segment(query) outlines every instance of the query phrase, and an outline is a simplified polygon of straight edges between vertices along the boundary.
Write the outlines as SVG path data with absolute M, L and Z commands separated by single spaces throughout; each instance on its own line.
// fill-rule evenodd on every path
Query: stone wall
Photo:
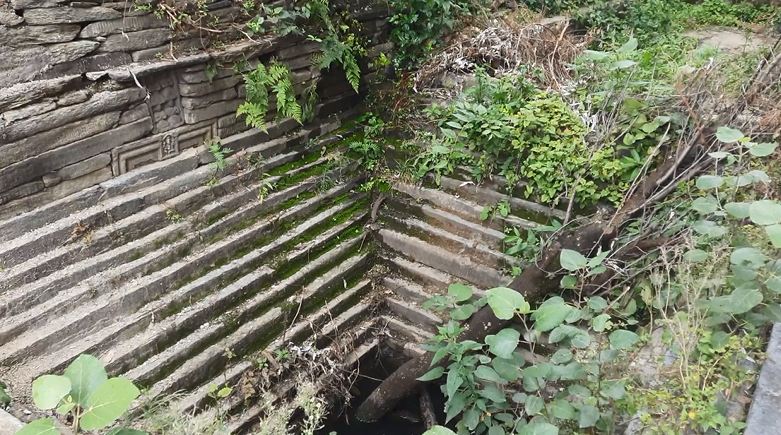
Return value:
M 127 9 L 132 2 L 67 2 L 59 0 L 12 0 L 0 7 L 0 112 L 0 219 L 13 216 L 152 162 L 163 160 L 218 138 L 229 148 L 238 149 L 277 137 L 299 127 L 295 121 L 289 119 L 269 124 L 268 133 L 249 129 L 234 113 L 245 96 L 241 72 L 274 58 L 289 65 L 295 85 L 299 91 L 323 73 L 318 86 L 320 100 L 316 114 L 321 117 L 355 105 L 359 97 L 346 82 L 341 71 L 318 72 L 311 67 L 310 57 L 319 47 L 300 38 L 270 36 L 254 41 L 221 42 L 218 49 L 187 50 L 195 46 L 207 47 L 210 41 L 192 33 L 172 34 L 166 23 L 151 15 Z M 370 42 L 370 51 L 376 54 L 387 48 L 387 7 L 366 7 L 354 14 L 361 24 L 363 34 Z M 222 0 L 207 5 L 218 19 L 231 19 L 239 8 L 230 1 Z M 210 155 L 204 151 L 203 164 L 208 163 Z

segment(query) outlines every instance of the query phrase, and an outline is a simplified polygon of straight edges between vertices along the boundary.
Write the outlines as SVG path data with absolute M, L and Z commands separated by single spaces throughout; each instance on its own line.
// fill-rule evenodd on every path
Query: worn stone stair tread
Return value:
M 431 296 L 422 286 L 418 284 L 399 277 L 386 277 L 388 276 L 382 278 L 381 282 L 384 288 L 388 289 L 399 298 L 405 301 L 417 304 L 421 304 L 430 298 Z
M 282 335 L 266 346 L 265 350 L 273 352 L 291 342 L 300 343 L 313 334 L 312 327 L 313 323 L 323 322 L 332 323 L 336 325 L 344 325 L 366 316 L 371 304 L 358 302 L 348 307 L 347 302 L 361 296 L 370 289 L 371 285 L 368 280 L 363 280 L 337 297 L 333 299 L 311 315 L 299 320 L 290 328 L 288 333 Z M 209 386 L 213 384 L 235 384 L 244 372 L 253 367 L 253 363 L 245 359 L 241 359 L 221 373 L 215 376 L 209 381 L 204 383 L 184 396 L 176 405 L 181 412 L 190 412 L 196 408 L 200 408 L 208 397 Z M 229 404 L 230 409 L 237 404 Z
M 516 259 L 501 252 L 492 249 L 479 241 L 464 238 L 435 226 L 411 217 L 402 217 L 388 213 L 383 216 L 395 228 L 409 234 L 413 234 L 429 243 L 447 249 L 456 254 L 469 256 L 474 261 L 492 268 L 500 269 L 505 267 L 509 268 L 518 263 Z
M 419 307 L 414 304 L 392 297 L 386 297 L 385 302 L 391 312 L 418 328 L 425 329 L 432 331 L 436 331 L 436 327 L 442 323 L 442 319 L 434 314 Z
M 297 186 L 269 195 L 264 204 L 254 204 L 246 209 L 239 209 L 230 214 L 234 219 L 221 219 L 199 232 L 194 232 L 170 245 L 148 252 L 142 257 L 124 264 L 117 265 L 112 271 L 119 273 L 102 272 L 80 284 L 64 292 L 51 295 L 49 299 L 43 302 L 44 307 L 37 307 L 35 313 L 22 312 L 0 323 L 0 344 L 12 331 L 20 331 L 20 327 L 28 324 L 44 314 L 57 314 L 66 308 L 66 301 L 75 302 L 79 300 L 78 295 L 85 295 L 93 291 L 107 290 L 108 283 L 122 279 L 130 279 L 134 276 L 125 272 L 141 269 L 147 264 L 166 263 L 165 259 L 174 256 L 183 249 L 189 249 L 198 242 L 199 238 L 211 235 L 217 229 L 223 229 L 230 225 L 252 216 L 256 216 L 259 211 L 297 195 L 302 190 Z M 7 303 L 0 303 L 0 306 L 18 307 L 20 298 L 27 294 L 33 295 L 39 299 L 42 295 L 38 286 L 28 286 L 9 296 L 18 296 Z M 160 237 L 154 233 L 141 240 L 152 246 L 157 242 L 153 237 Z M 338 195 L 343 190 L 338 188 L 328 197 Z M 158 269 L 153 268 L 142 271 L 152 273 Z M 160 230 L 175 229 L 177 224 Z M 310 208 L 316 206 L 316 202 L 310 201 Z M 310 187 L 314 184 L 313 180 L 310 185 L 302 184 Z M 124 247 L 119 247 L 118 251 L 123 251 Z M 109 256 L 113 253 L 107 253 L 102 256 Z M 5 294 L 2 300 L 8 300 Z M 178 224 L 181 230 L 183 225 Z
M 412 324 L 406 323 L 396 318 L 386 315 L 381 317 L 382 322 L 384 322 L 387 328 L 391 330 L 394 333 L 401 335 L 406 340 L 417 343 L 422 343 L 433 336 L 432 332 L 418 327 Z
M 266 333 L 282 326 L 278 320 L 284 313 L 281 307 L 273 307 L 259 318 L 247 321 L 228 336 L 220 340 L 199 353 L 188 358 L 186 362 L 179 366 L 168 376 L 152 385 L 149 390 L 151 396 L 174 392 L 192 387 L 209 378 L 209 373 L 220 369 L 229 363 L 230 358 L 226 353 L 226 348 L 237 355 L 243 355 L 250 351 L 252 346 Z M 301 304 L 314 302 L 309 299 L 314 297 L 336 283 L 341 283 L 345 276 L 361 265 L 368 258 L 366 254 L 348 259 L 311 283 L 301 292 L 301 296 L 297 298 Z
M 458 216 L 476 223 L 484 223 L 480 217 L 483 210 L 484 206 L 478 204 L 455 196 L 443 191 L 420 186 L 413 185 L 401 182 L 396 182 L 393 186 L 394 190 L 410 197 L 417 201 L 424 201 Z M 538 226 L 535 223 L 510 215 L 505 217 L 501 216 L 494 216 L 488 224 L 493 225 L 495 229 L 505 228 L 503 226 L 517 226 L 525 228 L 532 228 Z
M 456 278 L 444 272 L 417 262 L 411 261 L 399 255 L 389 255 L 385 254 L 383 258 L 390 267 L 398 271 L 404 275 L 418 282 L 421 282 L 426 287 L 437 291 L 438 292 L 443 291 L 452 283 L 456 282 Z
M 391 198 L 389 201 L 397 208 L 415 216 L 419 219 L 431 224 L 435 224 L 442 229 L 462 237 L 480 241 L 490 247 L 497 250 L 501 249 L 505 235 L 503 232 L 490 226 L 492 222 L 486 222 L 476 223 L 444 210 L 435 207 L 429 204 L 414 202 L 404 198 Z
M 16 361 L 23 353 L 33 355 L 41 351 L 41 347 L 49 344 L 40 342 L 44 337 L 51 342 L 56 341 L 60 343 L 70 334 L 85 333 L 84 329 L 78 327 L 88 325 L 93 331 L 103 326 L 99 321 L 106 315 L 115 316 L 134 311 L 139 306 L 154 298 L 154 291 L 159 292 L 178 279 L 190 274 L 195 270 L 206 266 L 228 252 L 255 239 L 276 222 L 291 219 L 295 216 L 307 213 L 327 198 L 334 197 L 353 187 L 349 183 L 338 186 L 303 203 L 283 211 L 274 217 L 229 235 L 225 238 L 209 245 L 200 251 L 181 258 L 175 263 L 150 275 L 135 279 L 107 296 L 99 297 L 81 306 L 71 315 L 58 318 L 56 322 L 30 329 L 0 348 L 2 361 Z
M 429 244 L 422 240 L 411 236 L 387 229 L 380 229 L 377 233 L 379 239 L 384 245 L 409 258 L 433 268 L 446 272 L 453 276 L 464 280 L 480 288 L 490 288 L 505 285 L 512 280 L 508 277 L 504 276 L 496 270 L 487 266 L 473 262 L 470 258 L 457 255 L 440 247 Z

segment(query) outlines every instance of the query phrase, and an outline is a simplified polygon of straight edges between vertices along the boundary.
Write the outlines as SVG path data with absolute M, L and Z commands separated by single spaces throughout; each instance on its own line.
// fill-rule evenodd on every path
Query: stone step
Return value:
M 421 304 L 428 300 L 433 295 L 427 292 L 420 284 L 398 277 L 390 277 L 386 276 L 381 279 L 381 283 L 384 289 L 388 290 L 396 297 L 408 302 L 416 304 Z
M 329 199 L 347 193 L 358 180 L 353 180 L 314 197 L 281 212 L 268 219 L 264 219 L 213 243 L 207 245 L 204 249 L 188 255 L 181 255 L 178 261 L 149 275 L 135 279 L 120 287 L 93 298 L 88 284 L 58 294 L 58 304 L 45 311 L 46 315 L 33 316 L 38 322 L 27 323 L 25 332 L 0 348 L 0 361 L 4 363 L 17 362 L 26 357 L 32 357 L 46 351 L 52 345 L 61 346 L 78 337 L 82 337 L 105 326 L 115 318 L 132 313 L 150 301 L 158 298 L 160 294 L 180 282 L 200 273 L 231 253 L 259 242 L 262 236 L 281 224 L 289 224 L 315 210 Z M 77 307 L 66 316 L 62 315 L 66 307 Z M 219 227 L 221 220 L 212 225 Z M 35 313 L 41 313 L 38 306 Z M 50 299 L 47 304 L 55 299 Z
M 420 283 L 425 288 L 430 289 L 429 292 L 436 293 L 443 292 L 452 283 L 457 282 L 456 278 L 446 273 L 417 262 L 410 261 L 403 257 L 398 255 L 390 255 L 390 253 L 384 253 L 382 258 L 387 266 L 391 269 L 412 280 Z
M 532 228 L 538 225 L 536 223 L 511 215 L 505 216 L 496 215 L 487 220 L 482 220 L 481 216 L 484 206 L 476 203 L 450 194 L 441 190 L 399 182 L 393 184 L 394 191 L 403 194 L 415 201 L 429 204 L 436 208 L 446 211 L 452 214 L 474 223 L 489 227 L 501 232 L 507 227 L 514 226 L 525 228 Z
M 436 332 L 436 328 L 442 323 L 442 319 L 431 312 L 420 307 L 416 304 L 399 299 L 395 297 L 385 297 L 385 302 L 389 310 L 395 315 L 399 317 L 408 323 L 422 329 L 432 332 Z
M 361 254 L 345 261 L 324 275 L 316 279 L 285 303 L 271 309 L 260 317 L 243 322 L 234 332 L 188 359 L 170 374 L 150 387 L 149 394 L 155 396 L 192 388 L 212 378 L 210 374 L 221 372 L 230 363 L 231 355 L 245 355 L 262 348 L 284 329 L 285 325 L 294 321 L 280 322 L 286 315 L 295 318 L 312 310 L 322 298 L 327 298 L 329 293 L 338 292 L 343 283 L 352 276 L 359 274 L 369 258 L 369 254 Z
M 438 246 L 432 245 L 420 239 L 389 229 L 380 229 L 377 233 L 378 240 L 386 247 L 410 259 L 430 267 L 444 272 L 481 288 L 490 288 L 505 285 L 510 282 L 511 278 L 504 276 L 497 270 L 475 262 L 468 257 L 462 255 L 458 255 Z
M 421 239 L 429 243 L 446 249 L 460 256 L 468 256 L 474 262 L 496 269 L 510 268 L 520 263 L 517 259 L 495 250 L 481 242 L 473 239 L 468 239 L 449 232 L 437 226 L 424 222 L 412 217 L 407 217 L 395 212 L 384 212 L 382 216 L 382 222 L 386 224 L 386 227 Z
M 90 295 L 111 291 L 117 284 L 158 271 L 201 244 L 201 240 L 211 238 L 219 231 L 223 232 L 244 220 L 254 219 L 293 199 L 301 193 L 316 186 L 315 180 L 270 195 L 262 204 L 256 201 L 198 231 L 194 231 L 192 226 L 182 223 L 174 224 L 144 238 L 101 255 L 81 265 L 82 269 L 64 269 L 60 274 L 61 281 L 48 279 L 23 287 L 3 296 L 0 300 L 0 312 L 14 314 L 0 322 L 0 343 L 4 343 L 12 336 L 19 333 L 34 322 L 40 322 L 64 312 L 69 305 L 87 299 Z M 169 245 L 160 242 L 173 237 L 169 234 L 183 236 Z M 68 279 L 70 273 L 76 274 L 82 280 Z M 100 272 L 89 279 L 83 280 L 90 273 Z M 310 201 L 309 209 L 318 205 Z M 81 282 L 73 287 L 67 286 Z M 107 267 L 114 268 L 103 271 Z

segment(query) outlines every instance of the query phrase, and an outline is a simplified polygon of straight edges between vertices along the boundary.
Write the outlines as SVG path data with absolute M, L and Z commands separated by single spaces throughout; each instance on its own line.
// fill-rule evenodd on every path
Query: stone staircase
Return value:
M 343 119 L 337 118 L 228 155 L 224 169 L 218 170 L 203 147 L 191 149 L 174 158 L 155 163 L 0 224 L 0 375 L 15 398 L 29 397 L 31 380 L 42 374 L 59 372 L 82 352 L 101 357 L 111 374 L 126 376 L 155 395 L 187 391 L 180 404 L 185 410 L 205 402 L 210 385 L 235 382 L 247 368 L 244 356 L 292 341 L 302 341 L 313 333 L 312 325 L 320 325 L 323 338 L 329 329 L 345 328 L 366 318 L 371 304 L 362 300 L 372 286 L 364 277 L 374 256 L 363 230 L 369 207 L 367 194 L 355 189 L 360 180 L 351 164 L 337 158 L 341 140 L 350 129 L 330 133 Z

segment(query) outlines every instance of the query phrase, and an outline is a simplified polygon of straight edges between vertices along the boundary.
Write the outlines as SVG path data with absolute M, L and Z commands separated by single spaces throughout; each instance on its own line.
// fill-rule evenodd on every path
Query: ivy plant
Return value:
M 101 361 L 90 355 L 82 354 L 67 367 L 62 375 L 43 375 L 34 380 L 32 386 L 32 398 L 35 405 L 42 410 L 54 410 L 60 416 L 71 416 L 73 432 L 98 430 L 109 427 L 127 412 L 133 402 L 140 394 L 139 389 L 128 379 L 121 377 L 109 378 Z M 17 432 L 17 435 L 60 434 L 52 418 L 42 418 L 30 422 Z M 125 428 L 115 428 L 108 432 L 112 435 L 132 435 L 143 434 L 143 432 Z

